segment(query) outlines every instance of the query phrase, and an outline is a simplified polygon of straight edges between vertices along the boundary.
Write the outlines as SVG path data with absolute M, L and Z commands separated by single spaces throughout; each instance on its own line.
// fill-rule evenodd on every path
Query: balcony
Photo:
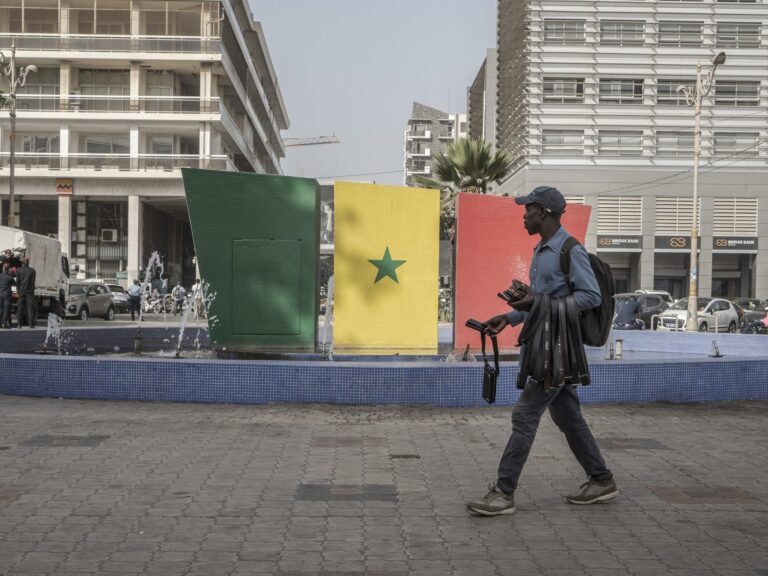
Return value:
M 409 130 L 406 134 L 407 138 L 412 139 L 432 139 L 432 134 L 431 130 Z
M 14 39 L 19 51 L 97 52 L 117 53 L 122 52 L 143 52 L 163 54 L 213 53 L 217 54 L 221 52 L 221 40 L 216 37 L 151 36 L 76 35 L 66 34 L 18 34 L 0 33 L 0 50 L 9 50 Z
M 34 170 L 65 171 L 69 170 L 131 172 L 171 172 L 184 168 L 201 168 L 226 171 L 238 171 L 227 155 L 218 155 L 202 158 L 198 155 L 180 155 L 142 154 L 135 156 L 128 154 L 98 154 L 76 153 L 63 156 L 59 154 L 25 153 L 15 153 L 15 170 Z M 5 152 L 0 155 L 0 171 L 5 171 L 10 165 L 10 154 Z
M 173 96 L 141 96 L 134 98 L 127 96 L 99 96 L 74 94 L 63 95 L 17 94 L 17 110 L 31 112 L 67 112 L 90 113 L 126 113 L 167 114 L 218 114 L 220 109 L 220 98 L 203 99 L 199 97 Z

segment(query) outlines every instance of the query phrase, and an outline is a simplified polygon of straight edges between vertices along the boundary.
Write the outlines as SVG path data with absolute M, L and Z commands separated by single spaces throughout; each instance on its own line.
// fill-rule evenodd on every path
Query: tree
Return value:
M 460 191 L 485 194 L 490 184 L 502 181 L 511 172 L 513 161 L 506 151 L 500 150 L 492 152 L 490 144 L 482 140 L 476 139 L 462 138 L 447 146 L 444 152 L 439 152 L 433 155 L 436 179 L 418 177 L 417 182 L 425 187 L 434 188 L 450 191 L 451 196 Z

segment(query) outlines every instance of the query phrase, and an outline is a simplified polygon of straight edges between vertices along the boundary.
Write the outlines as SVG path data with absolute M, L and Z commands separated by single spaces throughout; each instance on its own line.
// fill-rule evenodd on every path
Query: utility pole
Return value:
M 12 42 L 10 61 L 6 66 L 4 54 L 0 51 L 0 74 L 8 79 L 10 90 L 7 98 L 9 107 L 10 129 L 9 204 L 8 225 L 15 228 L 15 209 L 14 205 L 15 183 L 15 163 L 16 131 L 16 89 L 25 85 L 27 76 L 30 72 L 37 72 L 37 67 L 34 65 L 16 68 L 16 45 L 15 38 Z
M 698 177 L 701 148 L 701 114 L 702 98 L 708 94 L 712 88 L 715 72 L 718 66 L 724 63 L 726 59 L 726 52 L 720 52 L 715 58 L 707 76 L 706 85 L 702 81 L 702 67 L 700 63 L 697 64 L 696 86 L 693 92 L 689 86 L 682 85 L 677 87 L 676 91 L 684 95 L 688 105 L 694 107 L 695 122 L 694 135 L 694 148 L 693 152 L 694 160 L 693 189 L 693 213 L 691 233 L 691 246 L 689 280 L 688 313 L 686 331 L 698 331 L 698 309 L 697 305 L 698 287 L 698 237 L 699 233 L 698 222 Z

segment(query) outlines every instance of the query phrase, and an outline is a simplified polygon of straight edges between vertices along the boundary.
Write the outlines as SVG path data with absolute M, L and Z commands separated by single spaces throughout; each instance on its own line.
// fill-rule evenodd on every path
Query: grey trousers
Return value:
M 548 408 L 554 422 L 564 434 L 572 452 L 590 478 L 603 482 L 612 479 L 612 474 L 606 466 L 596 442 L 581 412 L 579 399 L 574 386 L 566 385 L 557 390 L 545 392 L 541 385 L 529 380 L 517 402 L 512 415 L 513 430 L 499 464 L 497 487 L 507 494 L 513 494 L 517 488 L 518 480 L 531 449 L 543 413 Z

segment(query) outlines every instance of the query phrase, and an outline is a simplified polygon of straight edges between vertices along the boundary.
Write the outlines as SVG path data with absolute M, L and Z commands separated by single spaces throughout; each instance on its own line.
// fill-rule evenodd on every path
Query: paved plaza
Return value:
M 177 575 L 267 574 L 285 576 L 526 575 L 768 575 L 768 402 L 691 405 L 585 406 L 585 413 L 623 492 L 615 502 L 581 507 L 568 505 L 562 497 L 583 482 L 582 473 L 549 417 L 545 416 L 517 494 L 517 514 L 486 519 L 468 515 L 463 503 L 484 493 L 511 427 L 509 408 L 455 409 L 297 405 L 250 406 L 89 402 L 0 396 L 0 574 Z

